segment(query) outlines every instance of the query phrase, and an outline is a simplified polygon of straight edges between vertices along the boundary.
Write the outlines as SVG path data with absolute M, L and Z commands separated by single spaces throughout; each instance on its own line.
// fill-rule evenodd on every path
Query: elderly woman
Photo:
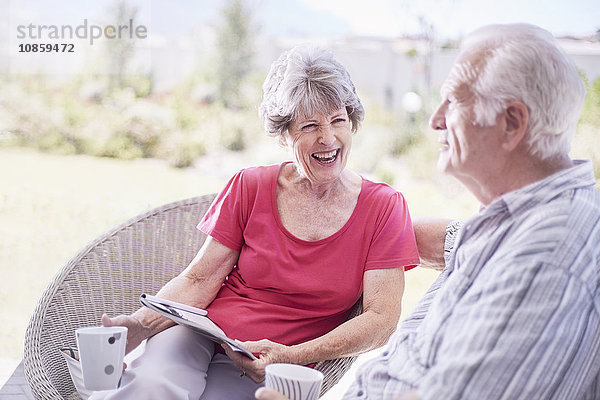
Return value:
M 364 116 L 364 111 L 348 72 L 329 52 L 303 47 L 286 52 L 273 64 L 264 84 L 264 97 L 259 113 L 268 134 L 278 137 L 293 155 L 293 160 L 282 164 L 244 169 L 229 181 L 198 226 L 209 237 L 187 269 L 159 290 L 158 296 L 207 309 L 209 317 L 231 337 L 239 340 L 259 358 L 253 361 L 219 345 L 144 308 L 129 316 L 103 317 L 103 325 L 124 325 L 129 328 L 128 351 L 149 337 L 144 351 L 125 372 L 120 390 L 105 396 L 111 399 L 132 398 L 249 399 L 264 379 L 264 368 L 268 363 L 283 362 L 309 365 L 319 361 L 353 355 L 384 345 L 398 323 L 404 283 L 404 270 L 420 263 L 412 225 L 403 195 L 384 184 L 371 182 L 346 168 L 353 136 Z M 350 310 L 362 296 L 364 313 L 344 323 Z

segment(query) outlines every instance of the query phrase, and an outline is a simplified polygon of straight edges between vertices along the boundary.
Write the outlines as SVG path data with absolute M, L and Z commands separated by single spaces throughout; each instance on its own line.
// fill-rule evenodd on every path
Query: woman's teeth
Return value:
M 339 150 L 339 149 L 324 153 L 313 153 L 312 156 L 314 158 L 318 161 L 322 163 L 329 163 L 334 162 L 338 154 Z

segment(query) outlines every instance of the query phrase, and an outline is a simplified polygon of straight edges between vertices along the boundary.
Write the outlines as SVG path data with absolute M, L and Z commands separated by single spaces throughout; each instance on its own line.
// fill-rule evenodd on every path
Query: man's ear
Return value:
M 529 125 L 529 111 L 526 105 L 518 101 L 513 101 L 508 103 L 505 109 L 504 114 L 506 124 L 505 133 L 505 139 L 503 144 L 503 148 L 508 151 L 512 151 L 523 141 Z

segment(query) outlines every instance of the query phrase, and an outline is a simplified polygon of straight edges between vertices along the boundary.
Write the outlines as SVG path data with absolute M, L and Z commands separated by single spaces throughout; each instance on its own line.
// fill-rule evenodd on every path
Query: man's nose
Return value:
M 442 130 L 446 129 L 445 116 L 445 109 L 446 107 L 444 103 L 441 103 L 436 110 L 432 115 L 430 118 L 429 123 L 430 127 L 435 130 Z

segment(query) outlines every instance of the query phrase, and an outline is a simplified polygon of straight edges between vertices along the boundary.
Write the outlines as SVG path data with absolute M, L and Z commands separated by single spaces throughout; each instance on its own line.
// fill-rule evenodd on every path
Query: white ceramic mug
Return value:
M 316 400 L 319 396 L 324 376 L 321 372 L 314 369 L 294 364 L 271 364 L 266 366 L 265 387 L 273 389 L 286 396 L 291 400 Z
M 84 384 L 86 389 L 91 390 L 104 390 L 117 388 L 119 382 L 122 374 L 127 335 L 127 327 L 116 326 L 114 327 L 92 327 L 80 328 L 76 330 L 76 335 Z

